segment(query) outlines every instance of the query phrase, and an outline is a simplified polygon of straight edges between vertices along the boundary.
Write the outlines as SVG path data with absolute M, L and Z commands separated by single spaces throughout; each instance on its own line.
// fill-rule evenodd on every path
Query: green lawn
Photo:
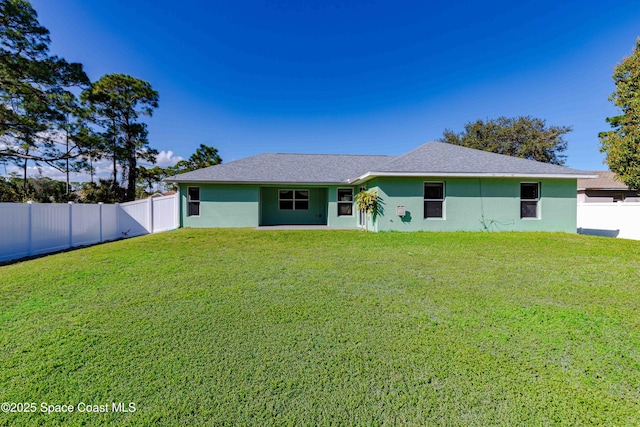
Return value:
M 36 413 L 0 413 L 0 425 L 374 425 L 514 426 L 519 425 L 640 425 L 640 242 L 559 234 L 499 233 L 368 233 L 353 231 L 184 230 L 116 242 L 0 267 L 0 402 L 34 402 Z M 40 413 L 42 404 L 74 404 L 75 413 Z M 77 413 L 78 404 L 109 405 L 107 413 Z M 111 412 L 111 402 L 135 403 L 136 412 Z

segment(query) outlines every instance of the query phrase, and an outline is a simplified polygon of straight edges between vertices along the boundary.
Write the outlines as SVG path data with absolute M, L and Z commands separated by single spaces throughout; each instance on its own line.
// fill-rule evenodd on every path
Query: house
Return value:
M 351 228 L 364 226 L 364 216 L 354 207 L 354 197 L 361 189 L 375 189 L 381 197 L 380 212 L 371 222 L 374 231 L 426 231 L 491 230 L 576 232 L 576 180 L 592 176 L 574 169 L 477 150 L 440 142 L 429 142 L 401 156 L 365 155 L 262 154 L 178 175 L 167 179 L 178 184 L 181 197 L 181 227 L 248 227 L 295 224 Z
M 594 179 L 578 179 L 577 187 L 578 197 L 578 202 L 583 203 L 623 202 L 640 202 L 640 198 L 637 191 L 630 190 L 624 183 L 616 179 L 615 174 L 609 171 L 593 171 L 589 173 L 598 177 Z

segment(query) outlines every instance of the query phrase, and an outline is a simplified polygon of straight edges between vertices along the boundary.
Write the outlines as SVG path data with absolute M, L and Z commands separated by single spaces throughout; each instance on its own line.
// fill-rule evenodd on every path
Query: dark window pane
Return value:
M 538 202 L 536 201 L 521 201 L 521 218 L 537 218 L 537 206 Z
M 291 200 L 280 200 L 279 204 L 279 208 L 282 210 L 293 210 L 293 201 Z
M 200 188 L 198 187 L 189 187 L 188 190 L 188 197 L 189 201 L 199 201 L 200 199 Z
M 338 201 L 352 201 L 353 199 L 353 190 L 351 189 L 338 189 Z
M 295 199 L 298 200 L 305 199 L 303 200 L 308 200 L 309 198 L 309 191 L 305 190 L 296 190 L 295 193 Z
M 424 201 L 424 218 L 443 218 L 443 202 L 439 201 Z
M 188 216 L 199 216 L 200 212 L 200 203 L 198 202 L 189 202 L 188 205 Z
M 309 208 L 309 201 L 307 200 L 296 200 L 295 203 L 295 209 L 298 210 L 308 210 Z
M 424 199 L 443 199 L 443 191 L 444 183 L 425 183 L 424 192 Z
M 338 216 L 351 216 L 352 214 L 352 203 L 338 203 Z
M 282 199 L 287 199 L 292 200 L 293 198 L 293 191 L 291 190 L 279 190 L 279 198 Z
M 539 189 L 538 183 L 521 183 L 521 199 L 530 200 L 537 200 L 539 197 L 538 193 L 539 193 L 538 189 Z

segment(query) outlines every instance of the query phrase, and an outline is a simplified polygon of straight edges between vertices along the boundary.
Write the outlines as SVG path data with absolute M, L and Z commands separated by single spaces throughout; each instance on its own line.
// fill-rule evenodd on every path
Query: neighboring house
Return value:
M 623 202 L 640 202 L 640 198 L 638 192 L 631 190 L 623 183 L 615 178 L 615 173 L 608 171 L 592 171 L 588 172 L 598 177 L 594 179 L 578 179 L 578 202 L 583 203 Z
M 172 190 L 164 192 L 157 192 L 153 193 L 150 197 L 156 198 L 159 197 L 163 197 L 170 196 L 176 194 L 176 191 Z
M 587 173 L 555 165 L 511 157 L 439 142 L 429 142 L 401 156 L 282 154 L 263 154 L 178 175 L 166 180 L 178 183 L 181 197 L 181 225 L 185 227 L 248 227 L 297 224 L 352 228 L 364 226 L 364 217 L 354 206 L 354 196 L 362 189 L 375 189 L 381 197 L 380 213 L 373 221 L 372 229 L 379 231 L 420 231 L 495 230 L 576 232 L 576 179 L 593 177 Z

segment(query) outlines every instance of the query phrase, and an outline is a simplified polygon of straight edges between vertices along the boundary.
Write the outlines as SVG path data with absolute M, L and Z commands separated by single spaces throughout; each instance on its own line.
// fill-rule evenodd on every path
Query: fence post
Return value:
M 103 202 L 99 202 L 98 204 L 99 214 L 99 242 L 102 243 L 103 241 Z
M 69 201 L 68 203 L 69 209 L 69 248 L 73 247 L 73 202 Z
M 120 205 L 117 201 L 115 204 L 116 228 L 116 240 L 120 237 L 124 237 L 122 236 L 122 232 L 120 229 L 120 223 L 119 219 L 120 215 Z
M 148 229 L 150 234 L 154 233 L 153 232 L 153 197 L 149 196 L 147 200 L 148 200 L 148 213 L 149 217 L 148 222 Z
M 28 255 L 31 256 L 33 255 L 33 201 L 27 201 L 28 207 Z
M 174 195 L 175 199 L 174 204 L 174 228 L 178 229 L 179 227 L 180 229 L 180 220 L 181 222 L 180 213 L 181 206 L 180 203 L 180 192 L 179 187 L 177 191 Z

